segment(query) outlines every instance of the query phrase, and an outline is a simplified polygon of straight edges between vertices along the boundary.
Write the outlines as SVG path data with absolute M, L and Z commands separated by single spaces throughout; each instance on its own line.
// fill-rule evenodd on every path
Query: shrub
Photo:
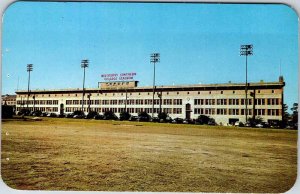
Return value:
M 164 112 L 162 112 L 158 114 L 159 121 L 160 120 L 166 121 L 166 119 L 168 116 L 168 114 Z
M 94 111 L 92 111 L 88 113 L 86 117 L 88 119 L 94 118 L 97 114 L 98 116 L 98 113 Z
M 132 116 L 131 115 L 129 112 L 124 112 L 126 111 L 120 113 L 120 120 L 130 120 L 128 119 Z
M 114 112 L 110 111 L 106 111 L 104 114 L 104 120 L 117 120 L 118 118 L 115 114 Z
M 77 110 L 73 112 L 73 115 L 84 115 L 84 112 L 80 110 Z
M 198 122 L 200 124 L 208 124 L 208 123 L 210 120 L 209 116 L 204 115 L 200 115 L 196 120 L 196 122 Z
M 14 113 L 13 111 L 13 107 L 11 106 L 2 105 L 2 118 L 12 118 Z
M 141 121 L 148 121 L 152 118 L 151 117 L 148 113 L 144 112 L 140 112 L 138 115 L 138 120 Z

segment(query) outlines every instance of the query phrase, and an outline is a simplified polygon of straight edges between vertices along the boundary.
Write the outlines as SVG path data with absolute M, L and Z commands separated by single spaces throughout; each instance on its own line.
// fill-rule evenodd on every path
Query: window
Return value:
M 181 114 L 182 113 L 182 109 L 180 108 L 173 108 L 173 114 Z
M 182 105 L 182 99 L 174 99 L 173 102 L 174 105 Z
M 226 115 L 227 113 L 227 109 L 217 109 L 217 114 L 220 115 Z

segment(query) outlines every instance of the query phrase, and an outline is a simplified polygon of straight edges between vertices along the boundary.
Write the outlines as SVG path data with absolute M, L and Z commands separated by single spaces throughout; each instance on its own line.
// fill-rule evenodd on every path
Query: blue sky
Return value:
M 86 75 L 86 86 L 96 88 L 99 81 L 103 81 L 101 74 L 112 73 L 137 72 L 135 79 L 140 81 L 141 86 L 152 86 L 153 66 L 150 62 L 150 54 L 154 52 L 161 52 L 161 61 L 157 66 L 157 85 L 212 83 L 245 82 L 245 57 L 239 56 L 240 44 L 253 44 L 254 55 L 249 57 L 248 70 L 248 78 L 250 82 L 269 81 L 278 81 L 281 61 L 281 72 L 286 80 L 285 95 L 285 102 L 290 106 L 298 100 L 298 15 L 289 7 L 284 5 L 250 4 L 223 4 L 145 3 L 93 3 L 83 2 L 79 3 L 37 2 L 16 2 L 5 11 L 3 19 L 2 50 L 2 94 L 12 94 L 17 89 L 27 89 L 27 78 L 26 65 L 30 63 L 34 64 L 33 71 L 31 75 L 31 89 L 78 88 L 82 87 L 83 72 L 80 66 L 81 59 L 90 59 L 90 64 Z

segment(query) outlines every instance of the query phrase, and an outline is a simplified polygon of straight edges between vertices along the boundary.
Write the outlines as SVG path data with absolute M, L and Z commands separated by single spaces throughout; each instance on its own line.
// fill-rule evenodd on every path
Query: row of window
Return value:
M 194 99 L 194 104 L 197 105 L 216 105 L 214 104 L 221 105 L 244 105 L 245 103 L 245 99 Z M 90 104 L 91 105 L 125 105 L 126 101 L 125 99 L 121 99 L 123 100 L 84 100 L 84 105 Z M 18 100 L 17 103 L 19 105 L 23 105 L 27 103 L 31 105 L 33 104 L 38 105 L 56 105 L 58 104 L 58 100 L 34 100 L 25 101 L 27 100 L 22 101 Z M 280 99 L 278 98 L 272 98 L 270 99 L 255 99 L 255 104 L 258 105 L 280 105 Z M 152 99 L 127 99 L 127 103 L 129 105 L 152 105 Z M 164 105 L 182 105 L 182 99 L 163 99 L 161 103 Z M 80 105 L 82 104 L 82 100 L 66 100 L 66 105 Z M 155 105 L 159 105 L 160 103 L 160 99 L 154 99 L 154 103 Z M 253 101 L 253 99 L 248 99 L 248 105 L 252 105 Z
M 223 109 L 205 108 L 195 108 L 194 110 L 194 114 L 205 115 L 215 115 L 213 114 L 222 115 L 245 115 L 245 109 Z M 255 109 L 256 115 L 261 116 L 265 115 L 272 116 L 280 116 L 280 110 L 278 109 L 267 109 L 267 112 L 266 109 Z M 252 109 L 248 109 L 248 115 L 252 115 Z
M 246 101 L 246 99 L 194 99 L 194 104 L 197 105 L 216 105 L 214 104 L 221 105 L 245 105 Z M 259 99 L 255 99 L 255 105 L 280 105 L 280 99 L 278 98 L 270 98 L 266 99 L 262 98 L 257 98 Z M 253 99 L 247 99 L 248 101 L 248 105 L 252 105 L 253 103 Z
M 29 107 L 27 108 L 31 111 L 38 110 L 44 112 L 58 112 L 58 107 L 38 107 L 32 108 L 34 107 Z M 18 108 L 15 110 L 19 111 L 23 108 L 19 107 L 16 107 Z
M 88 104 L 93 105 L 126 105 L 124 104 L 131 105 L 152 105 L 152 99 L 130 99 L 124 100 L 126 99 L 122 99 L 120 100 L 84 100 L 84 105 Z M 173 105 L 171 104 L 178 105 L 182 105 L 182 99 L 165 99 L 161 101 L 161 103 L 164 105 Z M 78 105 L 82 104 L 82 100 L 66 100 L 66 105 Z M 160 104 L 160 99 L 154 99 L 154 105 L 158 105 Z
M 125 111 L 125 108 L 90 108 L 90 111 L 102 112 L 103 113 L 107 111 L 112 111 L 115 113 L 120 113 Z M 152 113 L 152 108 L 127 108 L 127 112 L 132 113 L 139 113 L 141 112 Z M 182 114 L 182 109 L 180 108 L 162 108 L 162 112 L 164 112 L 170 114 Z M 66 107 L 65 112 L 73 112 L 80 109 L 77 107 Z M 155 113 L 159 113 L 160 111 L 160 109 L 158 108 L 154 108 L 153 111 Z M 84 108 L 84 111 L 88 112 L 88 108 Z
M 56 96 L 54 97 L 61 96 L 82 96 L 82 93 L 73 93 L 71 94 L 40 94 L 32 95 L 31 93 L 30 97 L 34 96 L 37 97 L 51 97 Z M 212 94 L 212 91 L 206 91 L 202 92 L 198 91 L 197 93 L 198 95 L 202 93 L 202 94 L 205 93 Z M 214 94 L 222 94 L 225 92 L 223 91 L 214 91 Z M 101 94 L 99 90 L 99 93 L 93 93 L 91 94 L 92 96 L 95 95 L 99 96 Z M 27 94 L 23 94 L 25 95 L 18 95 L 18 97 L 22 97 L 26 98 L 27 96 Z M 113 96 L 115 96 L 115 94 L 119 94 L 123 95 L 127 93 L 112 93 Z M 169 92 L 163 92 L 163 94 L 169 95 Z M 177 95 L 184 93 L 182 92 L 176 92 Z M 237 92 L 234 90 L 233 89 L 232 94 L 234 94 Z M 260 93 L 262 92 L 259 90 L 257 90 L 258 95 Z M 271 93 L 275 93 L 275 90 L 271 90 Z M 152 92 L 148 92 L 147 95 L 153 94 L 152 93 Z M 129 92 L 128 95 L 132 95 L 133 93 Z M 190 92 L 186 92 L 186 94 L 190 95 Z M 85 96 L 89 95 L 87 94 L 89 93 L 85 93 Z M 105 96 L 107 96 L 107 93 L 104 93 Z M 138 94 L 139 95 L 141 95 L 140 91 Z
M 18 100 L 17 103 L 19 105 L 27 105 L 27 103 L 30 105 L 34 105 L 32 104 L 39 105 L 56 105 L 58 104 L 58 100 L 27 100 L 29 101 L 25 100 Z

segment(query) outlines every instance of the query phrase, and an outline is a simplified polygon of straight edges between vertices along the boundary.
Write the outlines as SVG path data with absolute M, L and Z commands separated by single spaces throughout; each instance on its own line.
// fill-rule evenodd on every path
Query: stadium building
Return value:
M 245 83 L 206 84 L 183 85 L 169 86 L 157 86 L 155 90 L 154 102 L 152 102 L 153 94 L 153 87 L 138 87 L 138 81 L 116 81 L 114 82 L 98 82 L 98 88 L 89 88 L 84 89 L 83 111 L 86 113 L 90 111 L 94 111 L 102 113 L 111 109 L 118 117 L 120 112 L 127 111 L 133 115 L 138 115 L 139 112 L 146 112 L 152 115 L 152 103 L 154 104 L 154 117 L 161 111 L 168 113 L 171 118 L 195 119 L 200 115 L 206 115 L 214 119 L 219 124 L 231 124 L 237 121 L 245 122 L 246 106 Z M 16 92 L 17 111 L 28 107 L 31 111 L 38 110 L 45 112 L 60 114 L 71 113 L 82 108 L 83 89 L 58 89 L 56 90 L 36 90 L 30 91 L 28 99 L 28 92 L 24 90 Z M 283 96 L 285 83 L 282 76 L 280 76 L 278 82 L 266 82 L 248 83 L 248 105 L 247 109 L 248 113 L 248 117 L 261 116 L 265 122 L 275 122 L 282 121 L 283 113 Z

